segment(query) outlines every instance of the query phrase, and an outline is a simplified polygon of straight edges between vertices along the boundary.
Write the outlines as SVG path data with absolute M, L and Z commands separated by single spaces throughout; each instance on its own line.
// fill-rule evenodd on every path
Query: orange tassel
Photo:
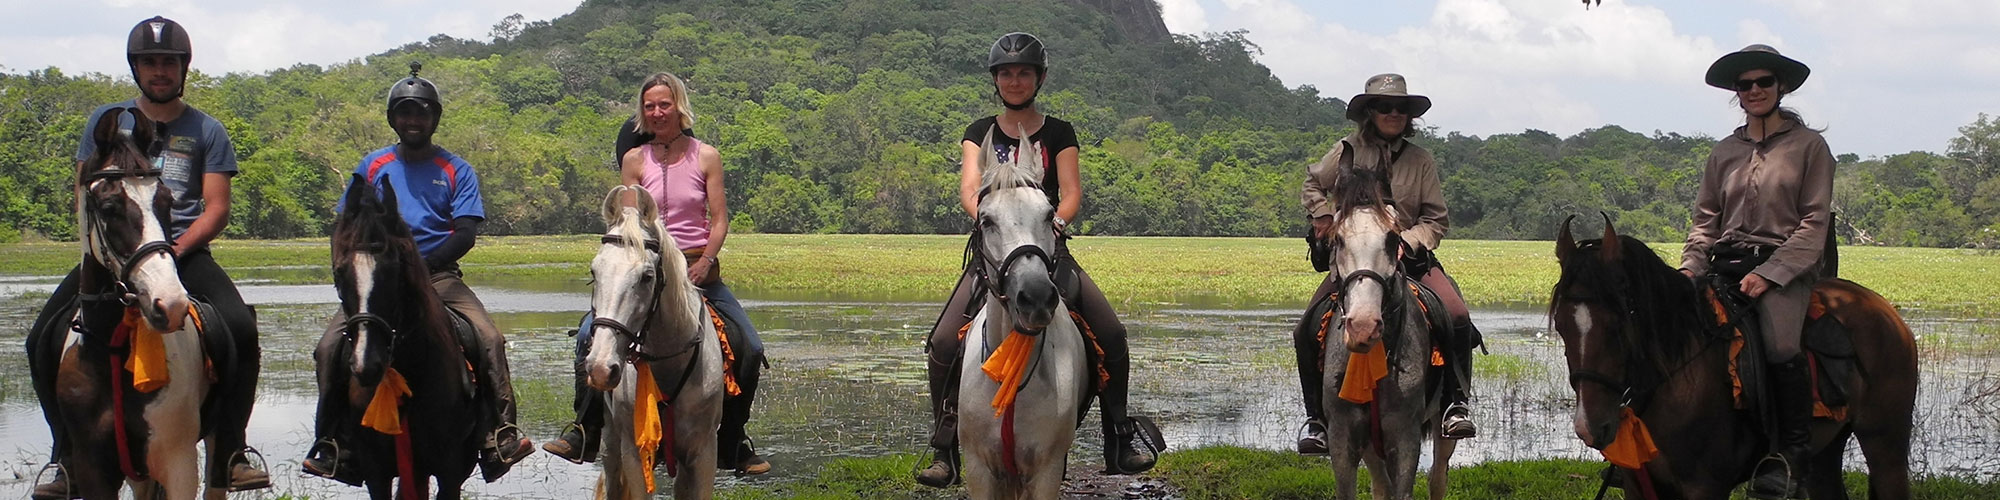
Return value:
M 124 368 L 132 375 L 132 385 L 138 392 L 147 393 L 154 392 L 168 384 L 170 377 L 164 346 L 164 333 L 153 329 L 143 317 L 136 307 L 127 307 L 119 328 L 129 328 L 131 332 L 130 355 L 127 359 Z
M 405 430 L 400 420 L 400 407 L 402 400 L 412 394 L 403 376 L 393 368 L 388 368 L 382 379 L 377 385 L 370 403 L 365 411 L 361 424 L 365 427 L 371 428 L 383 434 L 392 435 L 402 434 Z
M 727 396 L 735 396 L 740 394 L 741 390 L 735 375 L 735 369 L 736 357 L 726 335 L 725 326 L 722 318 L 713 307 L 704 304 L 717 333 L 723 358 L 725 390 Z
M 1018 332 L 1011 332 L 1007 337 L 982 365 L 982 371 L 991 379 L 1000 385 L 991 402 L 996 417 L 1001 416 L 1006 408 L 1013 404 L 1034 347 L 1029 337 Z
M 1350 353 L 1339 396 L 1341 399 L 1357 404 L 1365 404 L 1373 401 L 1378 382 L 1387 375 L 1389 370 L 1385 347 L 1380 346 L 1371 346 L 1366 353 Z
M 649 365 L 645 363 L 634 363 L 635 373 L 634 434 L 643 468 L 648 493 L 654 492 L 656 487 L 653 471 L 655 457 L 664 433 L 662 428 L 659 407 L 664 398 L 657 385 Z
M 1613 464 L 1626 469 L 1639 469 L 1658 455 L 1659 451 L 1646 426 L 1636 413 L 1628 407 L 1622 410 L 1622 420 L 1613 442 L 1601 451 L 1602 455 Z

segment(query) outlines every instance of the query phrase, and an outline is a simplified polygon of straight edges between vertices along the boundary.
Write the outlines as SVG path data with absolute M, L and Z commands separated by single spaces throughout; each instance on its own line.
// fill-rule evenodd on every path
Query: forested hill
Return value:
M 243 171 L 235 180 L 231 237 L 323 236 L 342 182 L 363 153 L 395 141 L 383 120 L 383 92 L 417 60 L 444 91 L 445 116 L 437 142 L 467 158 L 482 178 L 491 234 L 598 232 L 597 204 L 616 179 L 610 167 L 612 130 L 633 112 L 637 83 L 653 71 L 671 71 L 690 80 L 699 136 L 722 151 L 736 231 L 962 233 L 968 225 L 956 198 L 957 138 L 968 122 L 999 110 L 982 63 L 990 45 L 1002 33 L 1025 30 L 1045 39 L 1053 63 L 1041 106 L 1079 127 L 1087 202 L 1078 227 L 1090 234 L 1296 236 L 1305 228 L 1297 197 L 1304 168 L 1352 127 L 1340 117 L 1347 88 L 1288 87 L 1257 62 L 1258 50 L 1240 33 L 1168 35 L 1152 0 L 589 0 L 569 15 L 547 22 L 498 21 L 485 41 L 438 36 L 347 64 L 302 65 L 261 74 L 193 75 L 187 99 L 228 126 Z M 1640 134 L 1609 126 L 1565 138 L 1537 131 L 1480 138 L 1432 130 L 1418 141 L 1438 153 L 1453 211 L 1453 238 L 1550 238 L 1562 214 L 1606 211 L 1631 233 L 1669 241 L 1685 228 L 1698 170 L 1712 140 L 1702 135 Z M 1991 244 L 2000 205 L 2000 123 L 1981 119 L 1945 154 L 1917 153 L 1877 159 L 1846 158 L 1841 168 L 1842 234 L 1862 241 L 1934 245 Z M 0 228 L 0 242 L 24 235 L 71 238 L 70 157 L 89 109 L 137 94 L 124 75 L 72 75 L 52 68 L 0 77 Z

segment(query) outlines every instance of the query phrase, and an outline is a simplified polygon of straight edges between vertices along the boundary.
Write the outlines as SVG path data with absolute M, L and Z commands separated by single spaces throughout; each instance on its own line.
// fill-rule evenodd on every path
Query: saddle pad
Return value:
M 1820 293 L 1814 292 L 1812 312 L 1807 319 L 1802 338 L 1811 372 L 1812 390 L 1815 398 L 1814 416 L 1823 418 L 1844 419 L 1846 399 L 1852 388 L 1845 384 L 1856 372 L 1851 336 L 1835 317 L 1825 314 Z M 1712 288 L 1705 294 L 1713 309 L 1716 325 L 1730 335 L 1730 375 L 1737 409 L 1748 409 L 1753 403 L 1744 394 L 1757 393 L 1748 386 L 1762 387 L 1769 382 L 1761 377 L 1765 370 L 1757 356 L 1745 359 L 1742 355 L 1751 339 L 1761 339 L 1756 330 L 1759 324 L 1754 318 L 1754 310 L 1727 306 L 1717 298 Z

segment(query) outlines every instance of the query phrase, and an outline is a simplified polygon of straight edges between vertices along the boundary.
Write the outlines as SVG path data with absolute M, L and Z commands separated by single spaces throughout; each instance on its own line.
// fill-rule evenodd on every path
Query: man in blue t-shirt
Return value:
M 435 84 L 416 75 L 421 66 L 413 63 L 410 77 L 400 80 L 389 91 L 387 120 L 400 139 L 400 143 L 366 154 L 353 172 L 378 190 L 383 182 L 393 184 L 399 213 L 410 228 L 430 275 L 430 283 L 446 306 L 467 317 L 479 337 L 468 344 L 479 387 L 475 399 L 489 410 L 476 425 L 486 433 L 485 448 L 479 453 L 479 466 L 487 483 L 499 479 L 518 461 L 533 451 L 533 446 L 516 425 L 517 409 L 505 353 L 505 341 L 478 297 L 464 283 L 457 261 L 472 248 L 485 215 L 478 176 L 463 159 L 431 142 L 443 110 Z M 342 391 L 328 391 L 338 383 L 322 375 L 320 404 L 315 427 L 317 440 L 302 464 L 305 472 L 354 484 L 360 482 L 350 455 L 338 452 L 345 427 L 329 419 L 350 413 Z M 316 361 L 339 350 L 346 318 L 337 311 L 315 352 Z M 337 208 L 345 205 L 344 195 Z
M 192 42 L 180 24 L 160 16 L 140 22 L 129 32 L 126 52 L 130 71 L 143 97 L 98 107 L 86 122 L 75 158 L 80 167 L 95 151 L 90 135 L 107 109 L 136 107 L 159 131 L 156 143 L 142 146 L 162 170 L 162 183 L 170 191 L 171 209 L 166 228 L 183 286 L 191 296 L 214 307 L 233 342 L 236 362 L 215 367 L 219 379 L 230 385 L 215 390 L 245 396 L 224 402 L 211 444 L 233 453 L 227 471 L 208 470 L 210 486 L 238 491 L 270 487 L 269 475 L 247 461 L 245 429 L 251 413 L 260 357 L 254 312 L 244 303 L 231 278 L 215 263 L 207 245 L 229 224 L 230 179 L 238 170 L 231 140 L 219 121 L 182 101 Z M 50 426 L 54 448 L 52 462 L 63 463 L 68 439 L 56 423 L 63 419 L 53 401 L 55 377 L 69 316 L 79 307 L 91 310 L 124 307 L 94 290 L 80 301 L 79 274 L 74 269 L 51 295 L 25 339 L 34 388 Z M 70 494 L 66 476 L 59 470 L 53 481 L 37 485 L 30 495 L 37 499 L 67 499 Z M 118 112 L 121 128 L 129 133 L 133 126 L 131 115 Z

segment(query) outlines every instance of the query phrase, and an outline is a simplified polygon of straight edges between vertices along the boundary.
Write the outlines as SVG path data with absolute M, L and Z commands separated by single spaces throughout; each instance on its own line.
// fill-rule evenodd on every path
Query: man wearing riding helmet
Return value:
M 1040 186 L 1055 204 L 1054 225 L 1060 233 L 1080 210 L 1082 193 L 1078 163 L 1079 145 L 1074 128 L 1068 122 L 1042 114 L 1035 106 L 1035 99 L 1046 78 L 1047 60 L 1044 44 L 1031 34 L 1015 32 L 1000 37 L 990 49 L 987 65 L 1005 112 L 973 122 L 963 134 L 960 196 L 963 209 L 976 219 L 981 181 L 982 141 L 991 133 L 994 151 L 1004 162 L 1018 150 L 1022 139 L 1014 136 L 1026 130 L 1027 140 L 1039 143 L 1046 169 Z M 1152 453 L 1140 454 L 1133 446 L 1142 424 L 1151 428 L 1149 419 L 1127 416 L 1130 361 L 1125 330 L 1101 291 L 1069 255 L 1063 238 L 1058 238 L 1056 273 L 1066 303 L 1085 319 L 1083 327 L 1092 333 L 1101 351 L 1086 349 L 1092 361 L 1108 373 L 1109 379 L 1100 392 L 1107 473 L 1134 474 L 1150 470 L 1164 445 L 1152 429 L 1142 441 Z M 957 412 L 958 364 L 962 362 L 960 331 L 978 311 L 983 292 L 978 283 L 977 265 L 967 265 L 927 341 L 928 369 L 934 423 L 930 444 L 936 452 L 932 465 L 916 474 L 918 483 L 942 488 L 958 481 Z
M 1439 350 L 1449 369 L 1442 384 L 1447 404 L 1439 426 L 1441 439 L 1465 439 L 1478 434 L 1468 406 L 1471 377 L 1471 350 L 1482 342 L 1459 290 L 1432 253 L 1441 243 L 1450 222 L 1434 157 L 1425 149 L 1407 140 L 1417 132 L 1412 121 L 1430 110 L 1431 102 L 1426 96 L 1409 94 L 1407 80 L 1400 74 L 1375 74 L 1364 82 L 1364 92 L 1349 100 L 1345 117 L 1357 123 L 1357 130 L 1340 141 L 1316 163 L 1310 165 L 1303 183 L 1302 202 L 1312 223 L 1311 237 L 1323 241 L 1334 238 L 1336 208 L 1329 198 L 1343 169 L 1366 169 L 1385 175 L 1400 229 L 1400 269 L 1435 293 L 1449 315 L 1451 334 L 1445 336 Z M 1313 455 L 1327 453 L 1323 398 L 1322 345 L 1316 306 L 1340 290 L 1342 276 L 1327 276 L 1308 302 L 1308 316 L 1302 318 L 1293 335 L 1307 420 L 1304 435 L 1297 443 L 1299 453 Z
M 221 391 L 247 396 L 223 405 L 213 444 L 232 453 L 228 471 L 209 470 L 210 486 L 237 492 L 270 487 L 269 475 L 249 462 L 244 429 L 249 419 L 258 372 L 257 329 L 253 311 L 244 303 L 231 278 L 216 263 L 207 246 L 229 224 L 230 182 L 237 169 L 233 146 L 223 126 L 217 120 L 182 101 L 191 56 L 191 40 L 183 27 L 174 21 L 158 16 L 139 22 L 128 34 L 126 54 L 129 68 L 143 98 L 104 105 L 90 113 L 76 157 L 79 166 L 95 152 L 90 135 L 98 116 L 113 108 L 136 107 L 161 131 L 155 144 L 139 146 L 152 156 L 171 197 L 171 212 L 166 228 L 183 285 L 192 296 L 213 306 L 234 343 L 236 364 L 216 367 L 218 378 L 234 385 Z M 87 308 L 123 308 L 114 298 L 95 290 L 80 295 L 78 270 L 72 270 L 49 298 L 26 339 L 34 388 L 50 426 L 54 444 L 53 463 L 63 462 L 67 440 L 57 423 L 62 417 L 53 403 L 55 374 L 62 348 L 65 321 L 58 320 L 76 310 L 72 306 Z M 59 470 L 53 481 L 35 486 L 31 496 L 38 499 L 69 498 L 67 477 Z M 129 115 L 120 114 L 121 128 L 130 131 Z
M 386 118 L 401 142 L 364 155 L 354 172 L 371 185 L 394 184 L 397 205 L 431 274 L 430 283 L 445 306 L 465 316 L 475 331 L 477 339 L 468 339 L 478 387 L 474 400 L 487 407 L 476 427 L 487 433 L 478 461 L 485 481 L 494 482 L 534 448 L 516 425 L 517 406 L 505 353 L 506 341 L 473 291 L 464 284 L 457 261 L 472 249 L 485 214 L 478 176 L 466 161 L 432 142 L 443 110 L 440 95 L 434 83 L 417 75 L 422 65 L 412 62 L 410 76 L 395 83 L 388 93 Z M 343 398 L 329 390 L 337 382 L 321 377 L 321 398 L 315 430 L 318 439 L 302 464 L 305 472 L 358 485 L 349 454 L 339 453 L 339 441 L 354 422 L 331 422 L 332 417 L 350 414 Z M 339 350 L 346 318 L 336 312 L 314 354 L 319 363 Z

